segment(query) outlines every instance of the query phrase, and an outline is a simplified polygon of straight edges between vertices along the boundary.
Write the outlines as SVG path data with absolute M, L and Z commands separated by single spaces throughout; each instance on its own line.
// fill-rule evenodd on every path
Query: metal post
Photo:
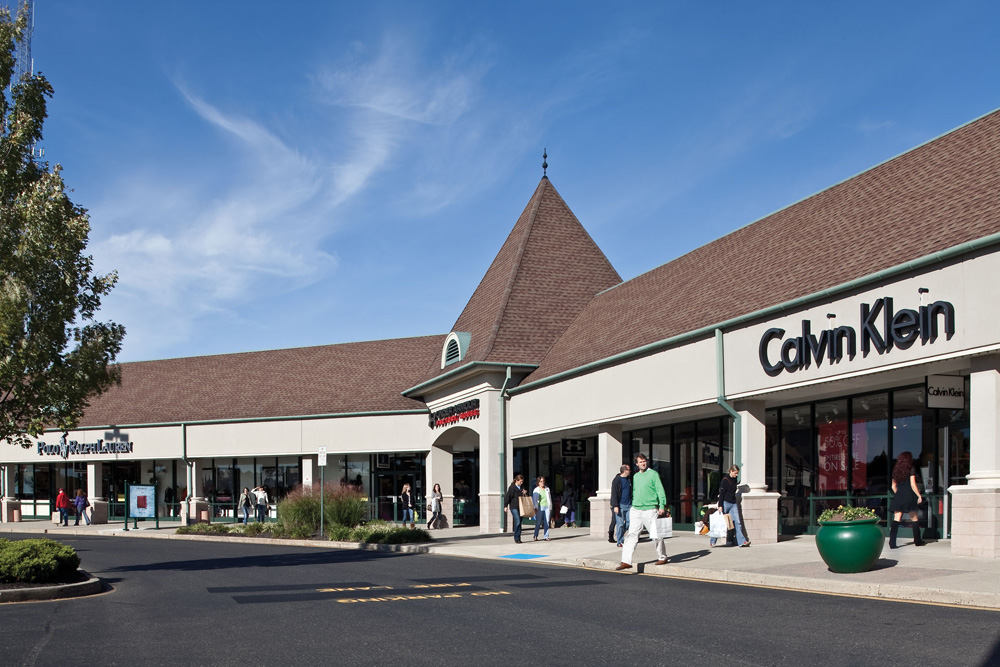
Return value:
M 320 518 L 320 538 L 324 537 L 324 506 L 325 484 L 325 466 L 320 466 L 321 475 L 320 502 L 321 513 Z
M 129 485 L 127 481 L 125 483 L 125 496 L 124 519 L 124 531 L 128 531 L 129 507 Z

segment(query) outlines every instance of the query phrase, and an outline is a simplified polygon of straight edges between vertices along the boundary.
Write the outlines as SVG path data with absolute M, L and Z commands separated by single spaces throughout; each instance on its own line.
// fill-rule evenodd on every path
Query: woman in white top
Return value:
M 537 485 L 532 495 L 535 512 L 535 517 L 536 521 L 534 531 L 534 540 L 537 541 L 540 526 L 544 526 L 544 539 L 549 542 L 549 520 L 551 515 L 552 503 L 552 498 L 550 490 L 546 485 L 546 481 L 544 477 L 538 477 Z

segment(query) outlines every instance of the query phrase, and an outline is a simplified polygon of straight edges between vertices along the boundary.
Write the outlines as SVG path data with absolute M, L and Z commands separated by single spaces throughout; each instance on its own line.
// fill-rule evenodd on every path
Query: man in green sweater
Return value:
M 624 543 L 622 561 L 616 570 L 624 570 L 633 568 L 631 563 L 641 530 L 644 526 L 654 541 L 657 557 L 656 565 L 666 564 L 667 558 L 663 537 L 658 535 L 655 524 L 656 519 L 666 514 L 666 495 L 658 473 L 648 467 L 648 458 L 640 452 L 635 459 L 638 470 L 632 477 L 632 505 L 629 511 L 629 531 Z

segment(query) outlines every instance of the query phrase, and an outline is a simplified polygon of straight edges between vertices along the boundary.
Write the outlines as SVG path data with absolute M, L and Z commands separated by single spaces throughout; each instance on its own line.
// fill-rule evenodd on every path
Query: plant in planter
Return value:
M 885 534 L 877 515 L 872 509 L 864 507 L 848 507 L 840 506 L 835 509 L 828 509 L 821 514 L 818 520 L 820 527 L 816 536 L 816 544 L 821 556 L 832 572 L 840 573 L 853 573 L 866 571 L 874 565 L 882 551 L 884 544 Z

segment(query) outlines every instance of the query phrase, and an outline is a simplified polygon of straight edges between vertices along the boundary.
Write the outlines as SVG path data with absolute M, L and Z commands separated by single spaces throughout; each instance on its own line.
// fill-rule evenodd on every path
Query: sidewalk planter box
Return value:
M 831 571 L 838 573 L 857 573 L 869 570 L 878 559 L 884 547 L 885 533 L 877 518 L 838 521 L 829 521 L 821 522 L 815 541 L 820 554 Z

